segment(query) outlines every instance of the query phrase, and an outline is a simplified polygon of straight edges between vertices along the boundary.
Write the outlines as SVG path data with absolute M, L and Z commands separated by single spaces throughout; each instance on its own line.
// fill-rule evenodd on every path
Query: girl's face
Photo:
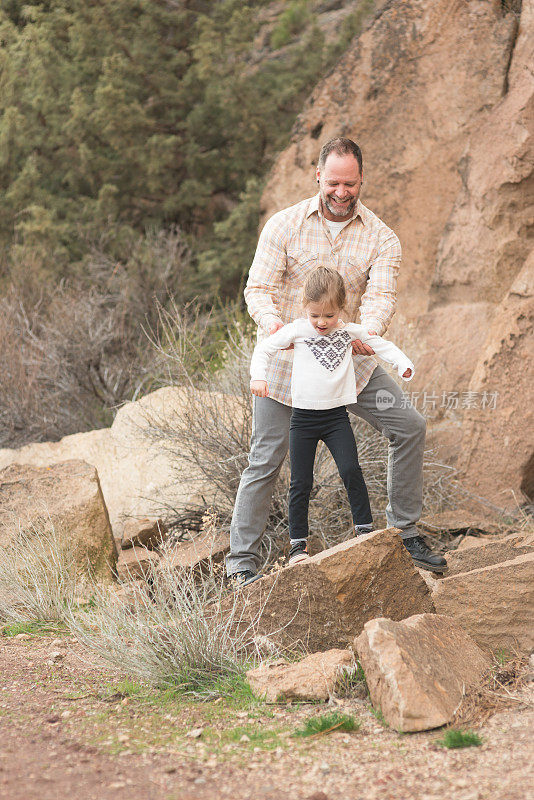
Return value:
M 306 313 L 309 320 L 312 325 L 321 335 L 325 335 L 331 333 L 338 323 L 341 310 L 329 302 L 308 302 L 305 308 Z

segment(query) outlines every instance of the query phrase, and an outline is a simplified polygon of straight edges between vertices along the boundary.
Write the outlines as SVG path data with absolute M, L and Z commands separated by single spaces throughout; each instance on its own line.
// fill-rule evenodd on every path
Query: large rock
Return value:
M 253 624 L 258 634 L 266 636 L 283 647 L 301 647 L 314 652 L 347 647 L 369 619 L 386 615 L 394 619 L 402 619 L 415 613 L 434 611 L 429 591 L 394 529 L 386 529 L 352 539 L 320 553 L 299 564 L 286 567 L 243 588 L 235 618 L 242 619 L 242 625 Z
M 455 618 L 484 651 L 493 652 L 503 650 L 509 653 L 530 653 L 534 647 L 534 552 L 528 552 L 512 560 L 448 577 L 436 582 L 432 594 L 436 610 L 440 614 L 445 614 Z
M 184 390 L 167 386 L 135 402 L 125 404 L 118 412 L 111 428 L 66 436 L 60 442 L 31 444 L 17 450 L 7 449 L 0 450 L 0 469 L 12 463 L 30 464 L 37 467 L 44 467 L 74 458 L 79 458 L 96 467 L 115 536 L 121 537 L 125 520 L 132 518 L 155 517 L 163 514 L 169 509 L 179 509 L 200 493 L 207 504 L 221 505 L 215 486 L 208 484 L 195 466 L 163 441 L 150 436 L 150 428 L 165 424 L 179 431 L 184 417 L 189 394 Z
M 475 543 L 468 547 L 447 553 L 448 576 L 466 572 L 484 567 L 490 566 L 514 559 L 518 556 L 530 552 L 534 552 L 534 545 L 524 544 L 523 536 L 518 532 L 499 539 L 494 540 L 488 537 L 480 538 Z
M 311 654 L 298 662 L 288 663 L 283 661 L 265 662 L 260 667 L 247 671 L 247 679 L 254 693 L 269 703 L 296 701 L 325 701 L 329 699 L 342 674 L 355 667 L 354 656 L 351 650 L 332 649 L 325 652 Z
M 72 542 L 75 559 L 81 572 L 89 572 L 99 579 L 110 580 L 116 559 L 116 552 L 106 507 L 102 494 L 97 473 L 94 467 L 82 461 L 71 461 L 52 466 L 41 468 L 25 465 L 12 465 L 0 472 L 0 548 L 15 540 L 19 527 L 29 534 L 38 536 L 39 532 L 53 527 L 57 534 L 65 537 Z
M 153 519 L 145 518 L 143 519 L 129 519 L 125 522 L 121 539 L 121 549 L 127 549 L 136 546 L 144 547 L 150 550 L 162 545 L 166 539 L 167 531 L 165 523 L 160 519 Z
M 211 531 L 201 535 L 189 542 L 181 542 L 163 551 L 162 562 L 162 567 L 166 569 L 198 569 L 203 570 L 210 567 L 214 564 L 221 564 L 230 548 L 229 535 L 223 532 L 215 534 Z
M 399 622 L 383 618 L 370 620 L 354 643 L 365 675 L 373 706 L 380 709 L 387 723 L 397 730 L 405 732 L 420 731 L 438 727 L 450 722 L 466 688 L 477 684 L 490 665 L 490 660 L 455 621 L 445 616 L 434 614 L 421 614 Z
M 522 273 L 533 246 L 534 84 L 531 71 L 534 58 L 534 0 L 522 1 L 519 23 L 515 4 L 492 2 L 452 3 L 448 0 L 394 0 L 385 5 L 366 32 L 356 38 L 331 74 L 319 82 L 295 124 L 290 144 L 274 164 L 262 200 L 263 218 L 317 191 L 313 169 L 322 143 L 332 136 L 347 135 L 357 140 L 363 149 L 365 180 L 361 199 L 399 234 L 404 253 L 399 279 L 398 311 L 390 329 L 391 337 L 411 354 L 419 368 L 409 391 L 426 393 L 436 396 L 439 434 L 433 437 L 450 463 L 459 463 L 470 487 L 503 506 L 514 505 L 513 495 L 534 497 L 534 456 L 524 431 L 534 412 L 525 400 L 533 358 L 528 346 L 531 335 L 531 284 Z M 483 408 L 485 394 L 499 393 L 496 408 Z

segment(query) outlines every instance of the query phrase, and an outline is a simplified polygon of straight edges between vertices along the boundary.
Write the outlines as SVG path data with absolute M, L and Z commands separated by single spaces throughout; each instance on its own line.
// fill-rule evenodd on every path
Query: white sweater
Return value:
M 328 335 L 319 334 L 308 320 L 302 318 L 290 323 L 256 345 L 252 357 L 250 371 L 252 380 L 266 380 L 268 361 L 278 350 L 294 345 L 294 354 L 291 383 L 292 407 L 304 409 L 328 409 L 353 403 L 357 400 L 355 375 L 352 359 L 351 342 L 358 339 L 370 346 L 382 359 L 396 367 L 400 376 L 409 368 L 414 372 L 414 365 L 400 349 L 390 342 L 377 335 L 371 335 L 360 325 L 352 323 L 342 324 Z

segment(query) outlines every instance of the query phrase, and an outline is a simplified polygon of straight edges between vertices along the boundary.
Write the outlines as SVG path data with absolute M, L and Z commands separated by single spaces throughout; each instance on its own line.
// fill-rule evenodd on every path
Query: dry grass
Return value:
M 236 683 L 243 679 L 246 670 L 261 658 L 261 645 L 255 638 L 254 622 L 243 622 L 243 609 L 236 599 L 234 603 L 222 602 L 228 595 L 222 570 L 216 565 L 206 564 L 201 572 L 193 568 L 177 568 L 172 564 L 176 546 L 165 549 L 160 564 L 148 568 L 146 585 L 129 591 L 128 583 L 124 584 L 125 594 L 115 593 L 101 587 L 94 587 L 92 608 L 72 611 L 68 626 L 89 652 L 94 653 L 131 678 L 159 688 L 170 688 L 199 700 L 233 693 Z
M 65 621 L 70 614 L 70 608 L 76 604 L 78 595 L 82 588 L 71 542 L 51 525 L 25 530 L 20 528 L 8 544 L 2 547 L 0 562 L 0 621 L 4 623 Z
M 495 713 L 512 708 L 518 708 L 530 704 L 521 694 L 529 674 L 528 657 L 521 655 L 515 655 L 511 658 L 502 663 L 503 659 L 495 658 L 495 663 L 486 674 L 478 687 L 468 690 L 464 696 L 450 724 L 451 727 L 463 727 L 467 726 L 480 727 Z

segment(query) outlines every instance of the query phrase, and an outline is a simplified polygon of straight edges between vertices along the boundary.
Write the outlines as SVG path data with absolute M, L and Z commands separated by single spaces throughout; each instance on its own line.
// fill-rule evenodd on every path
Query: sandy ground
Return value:
M 0 799 L 5 800 L 150 800 L 201 800 L 223 798 L 234 800 L 368 800 L 437 800 L 534 800 L 534 732 L 533 683 L 521 691 L 525 704 L 494 715 L 478 732 L 484 740 L 482 746 L 450 751 L 437 745 L 442 730 L 403 736 L 384 727 L 369 710 L 368 701 L 362 697 L 342 699 L 338 707 L 360 719 L 360 730 L 350 734 L 338 732 L 312 739 L 294 739 L 291 734 L 308 718 L 330 710 L 326 706 L 304 705 L 294 708 L 247 705 L 223 701 L 200 704 L 163 698 L 157 693 L 143 698 L 122 685 L 120 676 L 84 661 L 78 644 L 65 634 L 0 639 Z

